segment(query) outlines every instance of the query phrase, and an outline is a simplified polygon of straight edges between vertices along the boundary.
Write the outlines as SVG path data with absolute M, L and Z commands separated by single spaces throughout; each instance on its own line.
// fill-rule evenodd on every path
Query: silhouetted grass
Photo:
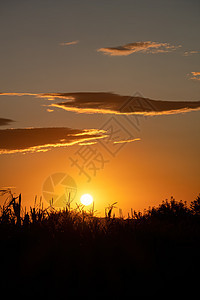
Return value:
M 2 195 L 8 195 L 5 203 L 1 207 L 0 224 L 1 262 L 2 286 L 7 290 L 17 293 L 28 293 L 38 295 L 60 295 L 64 292 L 66 298 L 72 296 L 84 296 L 84 292 L 89 294 L 93 292 L 97 295 L 104 296 L 109 295 L 114 297 L 120 293 L 124 295 L 149 295 L 154 291 L 166 292 L 170 290 L 190 288 L 194 290 L 198 283 L 200 243 L 200 196 L 193 201 L 189 207 L 181 201 L 177 201 L 172 198 L 163 202 L 157 207 L 150 208 L 143 213 L 131 210 L 129 218 L 115 218 L 112 212 L 115 203 L 107 208 L 105 218 L 96 217 L 93 210 L 88 213 L 84 211 L 84 207 L 79 205 L 74 210 L 67 206 L 63 210 L 57 211 L 51 206 L 44 210 L 41 200 L 27 211 L 21 208 L 21 195 L 14 198 L 9 191 L 1 191 Z

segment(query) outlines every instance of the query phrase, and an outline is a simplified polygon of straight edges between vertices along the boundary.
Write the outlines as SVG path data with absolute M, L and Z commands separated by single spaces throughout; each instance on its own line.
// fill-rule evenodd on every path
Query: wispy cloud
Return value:
M 13 120 L 5 118 L 0 118 L 0 126 L 4 126 L 8 125 L 13 122 L 15 122 Z
M 32 128 L 10 129 L 0 130 L 0 154 L 16 153 L 37 152 L 44 152 L 54 148 L 63 147 L 79 144 L 95 142 L 96 140 L 101 139 L 107 137 L 106 131 L 102 130 L 94 129 L 88 129 L 82 130 L 67 128 L 61 128 Z
M 34 93 L 22 92 L 0 92 L 0 95 L 5 96 L 36 96 L 39 94 Z
M 195 80 L 199 81 L 200 79 L 200 72 L 190 72 L 192 73 L 188 74 L 189 75 L 189 79 L 194 80 Z
M 53 112 L 55 110 L 48 108 L 47 107 L 47 112 Z
M 192 72 L 191 71 L 192 75 L 196 76 L 200 76 L 200 72 Z
M 97 144 L 97 141 L 94 141 L 90 142 L 80 142 L 79 145 L 85 146 L 85 145 L 89 146 L 87 145 L 92 145 Z
M 101 52 L 106 55 L 113 56 L 126 56 L 136 52 L 145 53 L 164 53 L 171 52 L 175 50 L 180 47 L 181 47 L 181 45 L 175 46 L 171 45 L 168 43 L 164 43 L 149 41 L 144 41 L 146 42 L 139 41 L 141 42 L 135 42 L 115 47 L 110 47 L 100 48 L 96 51 Z
M 200 54 L 200 51 L 194 50 L 190 50 L 192 51 L 185 51 L 183 55 L 186 56 L 190 56 L 194 54 Z
M 32 96 L 38 98 L 42 98 L 50 101 L 54 101 L 56 99 L 66 99 L 66 96 L 62 96 L 62 94 L 60 93 L 36 93 L 20 92 L 0 92 L 0 96 L 19 96 L 17 97 L 26 96 Z M 73 100 L 73 99 L 69 97 L 68 100 Z
M 79 43 L 79 40 L 74 40 L 76 41 L 64 42 L 63 42 L 58 45 L 65 46 L 75 45 Z
M 124 140 L 114 141 L 113 143 L 115 144 L 128 143 L 136 141 L 140 141 L 142 139 L 138 138 L 133 138 L 135 139 L 130 139 Z

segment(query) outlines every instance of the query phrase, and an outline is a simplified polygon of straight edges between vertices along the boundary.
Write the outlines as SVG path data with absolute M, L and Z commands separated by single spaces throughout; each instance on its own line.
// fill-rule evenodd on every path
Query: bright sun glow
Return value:
M 93 197 L 89 194 L 85 194 L 81 196 L 80 200 L 82 204 L 86 206 L 92 204 L 93 200 Z

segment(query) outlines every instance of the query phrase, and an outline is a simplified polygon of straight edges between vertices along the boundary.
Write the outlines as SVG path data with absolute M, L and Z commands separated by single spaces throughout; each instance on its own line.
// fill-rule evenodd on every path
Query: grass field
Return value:
M 6 202 L 1 206 L 0 225 L 1 284 L 7 293 L 12 291 L 16 294 L 33 295 L 53 295 L 58 296 L 64 293 L 66 299 L 86 295 L 112 296 L 116 298 L 121 294 L 125 296 L 139 296 L 149 295 L 155 292 L 164 293 L 187 289 L 194 291 L 199 286 L 200 220 L 200 200 L 199 196 L 188 205 L 172 198 L 163 202 L 157 207 L 151 208 L 142 213 L 131 210 L 131 215 L 127 219 L 114 217 L 112 204 L 106 211 L 105 217 L 96 217 L 94 211 L 86 212 L 83 206 L 79 206 L 75 209 L 70 209 L 69 205 L 58 212 L 51 206 L 46 209 L 42 209 L 42 202 L 36 203 L 28 212 L 21 208 L 21 195 L 15 198 L 7 191 L 1 191 L 2 197 L 8 195 Z

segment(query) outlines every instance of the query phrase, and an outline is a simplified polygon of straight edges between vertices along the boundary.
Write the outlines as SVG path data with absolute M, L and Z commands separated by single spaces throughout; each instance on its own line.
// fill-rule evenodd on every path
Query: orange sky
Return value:
M 11 190 L 17 193 L 22 192 L 23 198 L 23 205 L 27 206 L 32 205 L 35 195 L 41 196 L 43 191 L 43 185 L 46 179 L 56 173 L 65 173 L 71 176 L 77 184 L 77 193 L 73 203 L 80 203 L 80 196 L 85 193 L 90 193 L 94 196 L 95 208 L 103 216 L 105 207 L 114 202 L 118 202 L 117 207 L 122 209 L 126 217 L 130 208 L 143 210 L 143 209 L 153 205 L 157 205 L 164 199 L 174 196 L 177 200 L 190 201 L 194 199 L 199 193 L 199 180 L 200 176 L 199 165 L 199 151 L 200 147 L 199 134 L 199 112 L 192 112 L 184 114 L 149 117 L 140 117 L 139 123 L 140 131 L 136 134 L 142 140 L 124 144 L 115 157 L 110 154 L 117 150 L 111 145 L 105 144 L 109 148 L 104 148 L 98 141 L 97 144 L 86 146 L 75 145 L 51 150 L 43 153 L 27 153 L 5 154 L 0 157 L 2 171 L 0 177 L 2 186 L 16 186 Z M 93 156 L 88 161 L 93 162 L 99 170 L 95 171 L 85 167 L 87 175 L 83 174 L 79 175 L 79 170 L 76 165 L 71 166 L 70 158 L 74 160 L 78 159 L 80 167 L 83 163 L 83 160 L 77 151 L 83 151 L 84 148 L 89 153 L 96 150 L 96 154 L 102 155 L 95 161 Z M 131 127 L 119 119 L 122 123 L 129 131 Z M 46 202 L 45 197 L 43 197 L 44 205 Z M 102 157 L 105 162 L 102 166 Z

